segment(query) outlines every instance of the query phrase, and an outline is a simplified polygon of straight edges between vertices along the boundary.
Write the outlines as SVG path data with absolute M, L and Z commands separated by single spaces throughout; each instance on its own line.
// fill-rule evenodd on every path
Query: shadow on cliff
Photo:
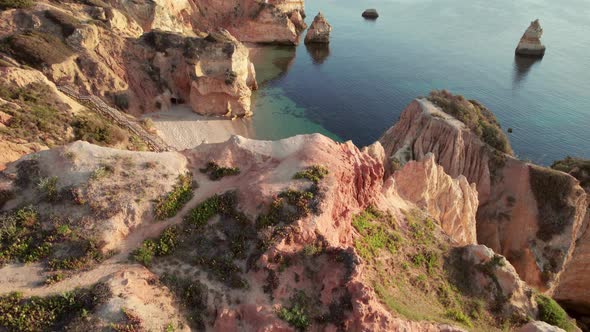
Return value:
M 526 57 L 515 56 L 513 68 L 514 68 L 513 75 L 513 87 L 517 87 L 521 85 L 521 84 L 526 78 L 529 72 L 533 66 L 543 60 L 538 58 Z
M 329 44 L 317 43 L 313 43 L 309 44 L 305 44 L 307 51 L 308 52 L 312 59 L 314 64 L 320 65 L 323 64 L 330 55 L 330 49 Z

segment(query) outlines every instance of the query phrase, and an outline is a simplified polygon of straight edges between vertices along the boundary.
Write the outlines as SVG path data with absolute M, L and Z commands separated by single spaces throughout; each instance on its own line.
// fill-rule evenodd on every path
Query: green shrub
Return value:
M 100 283 L 89 289 L 79 289 L 59 295 L 55 295 L 44 297 L 39 297 L 23 298 L 22 294 L 18 293 L 12 293 L 0 296 L 0 325 L 8 331 L 53 331 L 62 330 L 70 322 L 87 312 L 105 303 L 112 297 L 111 291 L 106 284 Z
M 57 64 L 63 62 L 75 53 L 60 39 L 50 34 L 37 31 L 30 31 L 24 33 L 13 35 L 5 39 L 4 42 L 7 46 L 9 52 L 14 58 L 23 63 L 39 69 L 43 66 Z
M 6 263 L 14 261 L 26 263 L 37 261 L 46 257 L 50 254 L 52 244 L 50 240 L 51 234 L 41 228 L 37 211 L 31 207 L 26 207 L 15 211 L 0 214 L 0 266 Z
M 492 147 L 504 153 L 513 154 L 507 137 L 501 129 L 496 117 L 485 106 L 474 100 L 468 100 L 460 95 L 453 95 L 449 92 L 445 90 L 435 90 L 430 93 L 428 99 L 444 111 L 462 122 L 485 142 Z
M 57 199 L 58 195 L 58 191 L 57 186 L 58 178 L 57 176 L 53 176 L 51 177 L 41 178 L 38 184 L 38 189 L 45 197 L 48 201 L 54 201 Z
M 220 196 L 214 195 L 196 206 L 195 208 L 191 209 L 184 219 L 187 223 L 191 224 L 196 227 L 199 228 L 207 224 L 208 221 L 214 216 L 219 213 L 220 200 Z
M 447 311 L 446 316 L 469 327 L 473 327 L 473 325 L 470 318 L 461 311 L 460 311 L 456 309 L 452 309 Z
M 224 167 L 220 166 L 216 163 L 211 161 L 207 163 L 206 167 L 200 169 L 201 172 L 209 175 L 209 178 L 214 181 L 220 180 L 222 178 L 228 176 L 234 176 L 240 174 L 240 169 L 236 167 Z
M 134 251 L 132 255 L 135 260 L 146 266 L 150 266 L 154 257 L 165 256 L 174 252 L 179 243 L 178 238 L 178 229 L 176 226 L 172 226 L 165 229 L 162 233 L 159 238 L 145 240 L 139 248 Z
M 304 170 L 299 172 L 294 175 L 294 179 L 307 179 L 311 181 L 316 184 L 318 184 L 329 172 L 325 167 L 317 165 L 314 165 L 309 167 Z
M 35 3 L 35 1 L 31 0 L 0 0 L 0 10 L 5 10 L 15 8 L 15 9 L 24 8 L 28 8 L 32 7 Z
M 192 174 L 190 172 L 178 176 L 177 183 L 173 188 L 173 190 L 164 196 L 160 197 L 156 203 L 155 209 L 154 211 L 156 219 L 161 220 L 175 216 L 189 200 L 193 197 L 192 178 Z
M 397 251 L 401 238 L 395 231 L 391 229 L 391 223 L 382 220 L 385 216 L 371 207 L 353 217 L 352 226 L 359 232 L 360 236 L 355 241 L 354 245 L 362 258 L 368 260 L 376 257 L 381 249 L 387 249 L 391 254 Z
M 570 321 L 564 309 L 556 302 L 551 298 L 541 294 L 536 294 L 536 300 L 538 305 L 539 315 L 540 320 L 552 325 L 557 326 L 569 332 L 574 330 L 575 328 L 574 324 Z
M 277 313 L 278 317 L 297 329 L 302 331 L 307 329 L 311 323 L 310 316 L 309 308 L 310 300 L 307 296 L 303 291 L 299 291 L 290 298 L 290 305 L 287 307 L 282 307 Z
M 76 140 L 83 140 L 93 144 L 104 146 L 111 146 L 126 142 L 128 139 L 128 135 L 126 131 L 99 118 L 83 117 L 79 117 L 72 123 Z

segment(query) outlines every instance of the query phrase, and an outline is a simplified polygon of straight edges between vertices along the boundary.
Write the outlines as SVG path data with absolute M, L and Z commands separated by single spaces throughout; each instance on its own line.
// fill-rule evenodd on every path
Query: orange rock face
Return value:
M 385 133 L 380 140 L 390 165 L 385 168 L 390 173 L 392 164 L 422 159 L 428 153 L 433 153 L 436 160 L 452 178 L 463 174 L 470 183 L 476 183 L 479 199 L 479 207 L 477 215 L 477 232 L 478 242 L 486 245 L 507 258 L 525 281 L 541 289 L 551 289 L 571 257 L 586 210 L 586 195 L 574 178 L 566 174 L 531 165 L 494 150 L 484 143 L 462 123 L 444 112 L 427 100 L 419 99 L 412 102 L 401 115 L 399 122 Z
M 478 205 L 477 191 L 474 184 L 469 184 L 465 177 L 461 175 L 454 180 L 444 172 L 443 168 L 435 163 L 434 154 L 427 154 L 422 161 L 410 161 L 400 170 L 393 174 L 393 186 L 401 198 L 413 203 L 424 210 L 441 223 L 442 229 L 457 243 L 463 245 L 477 243 L 475 219 Z

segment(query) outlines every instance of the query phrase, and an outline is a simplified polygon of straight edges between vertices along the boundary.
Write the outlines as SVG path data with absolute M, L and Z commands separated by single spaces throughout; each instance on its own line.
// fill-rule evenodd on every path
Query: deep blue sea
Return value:
M 359 146 L 371 144 L 395 122 L 404 108 L 414 97 L 427 95 L 431 89 L 445 89 L 482 102 L 495 113 L 504 129 L 514 128 L 509 137 L 517 156 L 544 165 L 568 155 L 590 158 L 590 0 L 551 1 L 547 0 L 502 0 L 490 1 L 468 0 L 367 0 L 306 0 L 307 24 L 320 10 L 334 27 L 329 47 L 309 48 L 302 43 L 297 47 L 264 47 L 254 58 L 261 88 L 254 95 L 254 117 L 251 121 L 258 139 L 276 139 L 303 133 L 320 132 L 338 140 L 351 140 Z M 543 42 L 547 47 L 546 56 L 540 61 L 515 60 L 514 51 L 519 39 L 531 21 L 539 18 L 544 31 Z M 379 20 L 369 21 L 362 18 L 361 12 L 367 8 L 376 8 L 380 14 Z

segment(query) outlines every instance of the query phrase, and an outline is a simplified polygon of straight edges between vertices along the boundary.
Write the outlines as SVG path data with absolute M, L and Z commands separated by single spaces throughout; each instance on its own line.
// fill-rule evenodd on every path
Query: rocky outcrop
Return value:
M 379 17 L 379 15 L 376 9 L 367 9 L 362 13 L 362 17 L 369 19 L 375 19 Z
M 539 57 L 543 57 L 545 53 L 545 46 L 541 42 L 541 37 L 543 33 L 543 29 L 541 27 L 538 18 L 532 22 L 523 35 L 520 40 L 517 46 L 515 51 L 516 55 L 521 56 Z
M 561 277 L 553 297 L 587 329 L 590 327 L 590 293 L 589 289 L 590 281 L 590 227 L 590 204 L 587 212 L 582 235 L 578 241 L 572 258 Z M 587 193 L 590 193 L 590 161 L 585 159 L 568 157 L 563 160 L 554 162 L 552 168 L 566 172 L 578 179 Z
M 474 184 L 469 184 L 466 178 L 461 175 L 455 179 L 447 175 L 441 166 L 437 165 L 433 154 L 429 153 L 421 161 L 410 161 L 399 170 L 393 174 L 393 188 L 401 198 L 415 204 L 421 209 L 425 210 L 433 217 L 440 222 L 441 227 L 448 236 L 459 245 L 477 244 L 476 231 L 476 223 L 475 219 L 478 205 L 477 191 Z
M 192 16 L 195 22 L 195 28 L 200 31 L 207 31 L 221 27 L 226 29 L 239 40 L 243 42 L 266 43 L 296 45 L 299 41 L 299 34 L 304 28 L 304 1 L 282 0 L 267 1 L 245 0 L 240 0 L 236 2 L 227 2 L 215 0 L 198 0 L 195 12 Z
M 256 86 L 255 73 L 249 58 L 249 50 L 226 31 L 221 31 L 210 34 L 204 38 L 183 37 L 178 35 L 161 32 L 151 32 L 145 35 L 142 39 L 155 53 L 152 59 L 152 69 L 159 74 L 159 79 L 164 82 L 175 98 L 189 101 L 194 112 L 206 115 L 251 116 L 251 90 Z M 161 106 L 169 104 L 169 100 L 161 100 Z
M 151 201 L 158 198 L 164 193 L 170 191 L 179 175 L 186 173 L 187 160 L 179 153 L 171 152 L 162 153 L 144 152 L 134 152 L 101 147 L 79 141 L 60 148 L 42 151 L 28 156 L 16 162 L 9 164 L 0 178 L 0 190 L 12 191 L 14 199 L 6 203 L 4 208 L 9 209 L 21 205 L 36 204 L 39 208 L 44 205 L 39 202 L 41 194 L 37 188 L 37 183 L 43 179 L 55 178 L 55 189 L 63 199 L 58 203 L 45 205 L 45 209 L 49 207 L 61 210 L 64 215 L 76 216 L 75 220 L 84 219 L 93 219 L 96 227 L 91 230 L 84 230 L 85 234 L 93 236 L 101 245 L 101 249 L 105 252 L 118 248 L 123 240 L 136 228 L 151 218 L 145 218 L 145 214 L 151 215 L 152 205 Z M 150 168 L 145 164 L 154 165 Z M 133 179 L 128 176 L 134 174 Z M 72 223 L 71 228 L 76 229 Z
M 458 272 L 464 280 L 470 280 L 467 288 L 474 294 L 478 294 L 486 298 L 488 303 L 495 303 L 497 309 L 505 317 L 536 317 L 537 313 L 537 309 L 532 299 L 533 295 L 533 291 L 521 280 L 514 267 L 503 257 L 494 253 L 494 251 L 483 245 L 471 245 L 455 249 L 455 257 L 464 268 Z
M 586 196 L 576 180 L 567 174 L 532 165 L 495 150 L 486 144 L 460 121 L 446 113 L 426 99 L 416 99 L 404 110 L 398 123 L 387 131 L 380 139 L 387 157 L 386 174 L 392 172 L 392 165 L 403 164 L 409 160 L 419 160 L 433 152 L 437 163 L 453 178 L 463 174 L 469 182 L 477 185 L 479 204 L 477 216 L 477 231 L 478 243 L 484 244 L 507 258 L 526 282 L 541 289 L 550 289 L 570 258 L 580 231 L 586 208 Z
M 320 11 L 316 16 L 307 33 L 305 39 L 305 44 L 315 43 L 319 43 L 326 44 L 330 42 L 330 34 L 332 30 L 332 27 L 327 21 Z

